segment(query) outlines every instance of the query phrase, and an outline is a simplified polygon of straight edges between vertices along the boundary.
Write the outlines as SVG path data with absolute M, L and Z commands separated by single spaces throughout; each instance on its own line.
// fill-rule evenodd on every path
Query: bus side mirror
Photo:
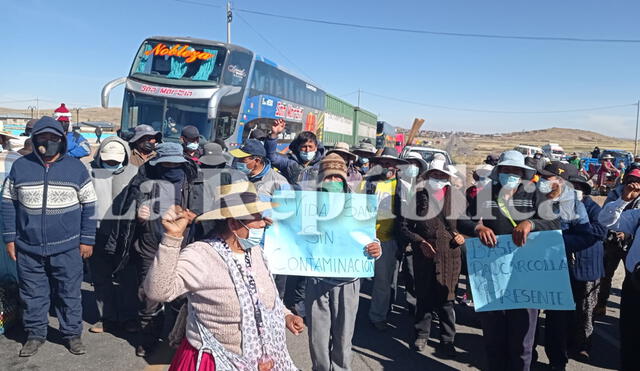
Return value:
M 108 108 L 109 104 L 109 98 L 111 90 L 116 87 L 125 83 L 127 79 L 126 77 L 122 77 L 113 80 L 109 82 L 103 87 L 101 95 L 101 104 L 103 108 Z

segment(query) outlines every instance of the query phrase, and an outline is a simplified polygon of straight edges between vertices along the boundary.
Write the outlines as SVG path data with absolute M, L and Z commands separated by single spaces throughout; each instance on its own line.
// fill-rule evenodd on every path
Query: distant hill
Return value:
M 559 143 L 566 152 L 577 152 L 585 155 L 598 145 L 601 149 L 619 149 L 633 151 L 634 140 L 616 138 L 590 131 L 565 128 L 551 128 L 539 130 L 492 134 L 454 133 L 437 133 L 431 137 L 421 139 L 432 141 L 434 147 L 447 149 L 458 163 L 477 164 L 489 153 L 498 153 L 511 149 L 520 144 L 539 146 L 549 143 Z
M 115 107 L 106 109 L 99 107 L 94 107 L 90 108 L 81 108 L 79 112 L 80 121 L 105 121 L 113 123 L 119 126 L 121 118 L 121 108 Z M 0 107 L 0 114 L 5 114 L 18 113 L 26 115 L 30 115 L 31 114 L 30 110 L 24 109 L 25 110 L 5 108 Z M 44 108 L 40 107 L 40 116 L 48 115 L 52 115 L 56 107 L 51 108 L 51 107 Z M 73 116 L 73 121 L 76 121 L 76 111 L 70 108 Z

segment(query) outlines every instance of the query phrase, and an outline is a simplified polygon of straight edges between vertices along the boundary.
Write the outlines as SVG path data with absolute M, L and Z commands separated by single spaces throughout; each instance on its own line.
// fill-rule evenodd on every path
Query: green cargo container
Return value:
M 354 108 L 351 104 L 327 93 L 325 102 L 326 104 L 324 115 L 321 133 L 323 142 L 325 146 L 333 146 L 338 142 L 345 142 L 351 145 L 355 145 L 353 124 L 354 114 L 353 116 Z
M 373 145 L 376 141 L 377 119 L 377 115 L 374 114 L 359 107 L 354 107 L 354 127 L 353 136 L 357 140 L 354 142 L 358 143 L 365 139 L 369 139 Z

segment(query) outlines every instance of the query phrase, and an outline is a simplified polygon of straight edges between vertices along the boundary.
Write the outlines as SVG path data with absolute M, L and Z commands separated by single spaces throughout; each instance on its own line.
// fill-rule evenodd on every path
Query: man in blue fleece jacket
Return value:
M 60 323 L 60 331 L 66 340 L 69 351 L 74 354 L 83 354 L 87 351 L 81 341 L 82 323 L 81 285 L 83 274 L 82 259 L 90 257 L 95 240 L 96 222 L 94 215 L 96 196 L 87 168 L 78 160 L 67 155 L 67 144 L 62 124 L 51 117 L 44 116 L 35 123 L 32 134 L 33 152 L 15 161 L 9 175 L 5 181 L 2 196 L 3 237 L 10 257 L 16 260 L 21 298 L 24 303 L 23 324 L 28 336 L 20 352 L 20 356 L 26 357 L 34 355 L 47 338 L 48 312 L 50 304 L 50 295 L 53 296 L 55 310 Z M 49 292 L 51 287 L 55 288 L 53 295 Z

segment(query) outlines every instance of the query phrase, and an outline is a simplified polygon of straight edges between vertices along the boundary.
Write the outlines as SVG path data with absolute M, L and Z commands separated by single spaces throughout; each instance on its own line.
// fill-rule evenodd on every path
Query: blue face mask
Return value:
M 550 193 L 552 190 L 552 182 L 546 179 L 540 179 L 538 183 L 538 189 L 541 193 L 546 194 Z
M 123 164 L 121 163 L 116 164 L 118 165 L 108 165 L 107 163 L 103 162 L 102 165 L 103 168 L 111 171 L 114 172 L 117 170 L 121 169 L 123 166 Z
M 307 162 L 311 161 L 315 158 L 316 152 L 317 151 L 313 151 L 303 152 L 302 151 L 298 153 L 301 160 Z
M 197 151 L 199 147 L 199 143 L 197 142 L 188 142 L 185 147 L 189 150 L 192 151 Z
M 419 173 L 419 169 L 418 167 L 414 165 L 409 165 L 405 170 L 405 174 L 410 177 L 417 177 L 417 176 Z
M 246 164 L 240 161 L 236 161 L 234 164 L 235 169 L 236 169 L 247 175 L 248 175 L 251 173 L 251 169 L 248 168 Z
M 499 176 L 499 181 L 502 186 L 508 189 L 514 189 L 518 187 L 520 183 L 521 179 L 522 178 L 518 175 L 511 174 L 507 173 L 500 173 Z
M 236 235 L 236 236 L 241 247 L 244 251 L 250 250 L 253 247 L 258 245 L 262 242 L 264 235 L 264 228 L 250 228 L 240 221 L 239 221 L 242 226 L 246 228 L 249 232 L 248 238 L 241 238 Z

